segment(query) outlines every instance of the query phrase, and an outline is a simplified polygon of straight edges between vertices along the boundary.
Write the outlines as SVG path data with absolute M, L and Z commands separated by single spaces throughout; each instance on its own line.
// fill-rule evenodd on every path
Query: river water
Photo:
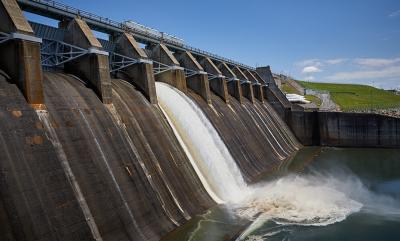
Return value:
M 283 163 L 279 171 L 273 176 L 267 176 L 259 182 L 249 186 L 254 192 L 247 198 L 238 202 L 228 202 L 221 204 L 205 213 L 194 218 L 187 224 L 166 236 L 162 241 L 195 240 L 199 241 L 240 240 L 250 241 L 271 240 L 356 240 L 364 241 L 372 240 L 400 240 L 400 149 L 363 149 L 306 147 L 301 150 L 290 160 Z

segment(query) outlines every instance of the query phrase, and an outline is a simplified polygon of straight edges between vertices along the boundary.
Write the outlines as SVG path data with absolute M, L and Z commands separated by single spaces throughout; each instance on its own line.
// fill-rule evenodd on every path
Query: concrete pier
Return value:
M 239 79 L 243 81 L 247 81 L 241 83 L 242 89 L 242 93 L 244 97 L 248 99 L 253 103 L 254 103 L 254 97 L 252 84 L 249 79 L 246 75 L 238 66 L 234 66 L 232 70 Z
M 222 73 L 210 58 L 206 57 L 200 61 L 200 63 L 205 71 L 213 75 L 218 76 L 211 80 L 209 78 L 210 89 L 220 97 L 227 103 L 229 102 L 229 96 L 228 89 L 226 81 L 226 77 L 222 75 Z
M 266 83 L 256 71 L 251 71 L 251 72 L 256 79 L 257 77 L 257 79 L 260 84 L 261 85 L 254 86 L 254 91 L 255 97 L 261 101 L 262 102 L 264 102 L 264 90 Z
M 184 70 L 180 65 L 178 61 L 174 56 L 170 50 L 163 44 L 160 44 L 152 46 L 147 46 L 148 50 L 148 54 L 151 59 L 158 62 L 172 67 L 168 70 L 155 75 L 155 80 L 169 84 L 184 92 L 188 91 L 187 90 L 187 85 Z M 154 62 L 153 67 L 157 64 Z
M 0 68 L 7 73 L 11 80 L 15 82 L 23 94 L 29 104 L 33 107 L 39 109 L 43 107 L 44 100 L 43 93 L 43 86 L 42 81 L 43 77 L 40 56 L 40 46 L 41 40 L 35 37 L 32 29 L 15 0 L 2 0 L 0 3 L 0 32 L 2 32 L 10 35 L 9 40 L 2 43 L 0 43 Z
M 228 92 L 230 95 L 237 99 L 240 103 L 241 104 L 243 104 L 243 100 L 242 89 L 240 82 L 240 81 L 235 74 L 231 69 L 225 62 L 221 62 L 218 66 L 218 67 L 222 74 L 228 78 L 229 78 L 228 83 L 227 81 Z
M 186 78 L 187 87 L 191 89 L 196 93 L 203 97 L 204 100 L 209 104 L 211 104 L 211 98 L 210 89 L 207 72 L 205 72 L 203 68 L 189 51 L 183 51 L 185 52 L 175 54 L 176 58 L 182 67 L 195 72 L 193 73 L 188 73 L 188 76 Z
M 105 105 L 111 103 L 112 94 L 108 55 L 107 53 L 101 50 L 102 46 L 88 26 L 83 20 L 76 18 L 69 22 L 66 28 L 66 31 L 64 39 L 65 42 L 85 49 L 89 49 L 90 53 L 65 64 L 64 68 L 66 72 L 73 74 L 87 82 L 94 90 Z
M 157 98 L 155 86 L 155 80 L 153 70 L 153 66 L 143 49 L 141 49 L 139 45 L 133 37 L 132 35 L 125 33 L 116 38 L 117 47 L 116 48 L 116 53 L 129 57 L 137 59 L 141 61 L 140 63 L 131 65 L 125 68 L 123 76 L 122 77 L 119 73 L 117 77 L 127 80 L 135 86 L 139 88 L 149 101 L 149 102 L 153 104 L 157 104 Z
M 262 85 L 263 81 L 259 78 L 252 72 L 246 69 L 243 70 L 243 71 L 252 83 L 253 93 L 254 98 L 258 99 L 259 101 L 264 102 L 262 90 Z
M 263 88 L 262 84 L 258 83 L 257 84 L 253 84 L 253 91 L 254 91 L 253 93 L 255 98 L 259 100 L 260 102 L 264 102 L 263 89 Z

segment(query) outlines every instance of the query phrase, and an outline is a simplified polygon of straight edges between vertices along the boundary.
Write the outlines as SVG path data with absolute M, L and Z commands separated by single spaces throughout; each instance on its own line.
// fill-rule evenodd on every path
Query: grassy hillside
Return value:
M 302 94 L 304 93 L 299 93 L 299 91 L 297 89 L 290 85 L 286 83 L 282 84 L 281 88 L 285 93 L 294 94 Z
M 325 91 L 329 91 L 334 101 L 340 106 L 342 110 L 350 110 L 375 109 L 396 108 L 400 108 L 400 96 L 395 94 L 391 92 L 365 85 L 345 84 L 321 83 L 299 81 L 300 84 L 306 88 L 311 89 Z

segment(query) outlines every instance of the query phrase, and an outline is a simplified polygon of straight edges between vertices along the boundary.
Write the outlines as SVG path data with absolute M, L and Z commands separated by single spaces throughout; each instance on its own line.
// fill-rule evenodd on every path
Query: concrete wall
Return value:
M 303 145 L 317 145 L 343 147 L 387 147 L 400 148 L 400 119 L 381 115 L 364 113 L 323 112 L 291 111 L 288 123 L 294 133 Z
M 269 65 L 264 67 L 258 67 L 257 66 L 256 71 L 267 84 L 275 84 L 274 77 L 273 79 L 272 73 Z
M 381 115 L 364 113 L 356 113 L 304 111 L 300 106 L 290 103 L 276 86 L 273 85 L 264 89 L 264 94 L 267 101 L 275 110 L 278 114 L 289 126 L 300 142 L 304 145 L 315 145 L 345 147 L 400 147 L 400 119 Z

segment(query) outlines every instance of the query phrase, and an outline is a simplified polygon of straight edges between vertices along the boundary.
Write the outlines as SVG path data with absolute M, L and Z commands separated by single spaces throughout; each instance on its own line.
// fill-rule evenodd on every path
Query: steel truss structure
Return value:
M 0 44 L 4 43 L 5 42 L 6 42 L 11 39 L 11 35 L 3 32 L 0 32 Z
M 158 75 L 165 72 L 175 70 L 183 70 L 185 69 L 179 66 L 172 65 L 172 66 L 158 62 L 153 60 L 153 67 L 154 75 Z
M 139 59 L 137 59 L 129 57 L 119 54 L 113 52 L 109 52 L 110 71 L 112 73 L 123 69 L 135 64 L 136 64 L 143 62 Z
M 47 67 L 57 67 L 61 66 L 66 63 L 74 60 L 88 54 L 95 53 L 100 54 L 109 55 L 109 68 L 111 73 L 121 70 L 135 64 L 144 63 L 150 63 L 152 61 L 133 58 L 112 52 L 106 52 L 94 49 L 86 49 L 57 40 L 43 39 L 41 47 L 41 62 L 42 66 Z
M 43 38 L 41 48 L 41 62 L 42 66 L 49 67 L 57 67 L 78 58 L 89 53 L 88 49 L 85 49 L 66 43 L 62 41 L 46 39 Z

